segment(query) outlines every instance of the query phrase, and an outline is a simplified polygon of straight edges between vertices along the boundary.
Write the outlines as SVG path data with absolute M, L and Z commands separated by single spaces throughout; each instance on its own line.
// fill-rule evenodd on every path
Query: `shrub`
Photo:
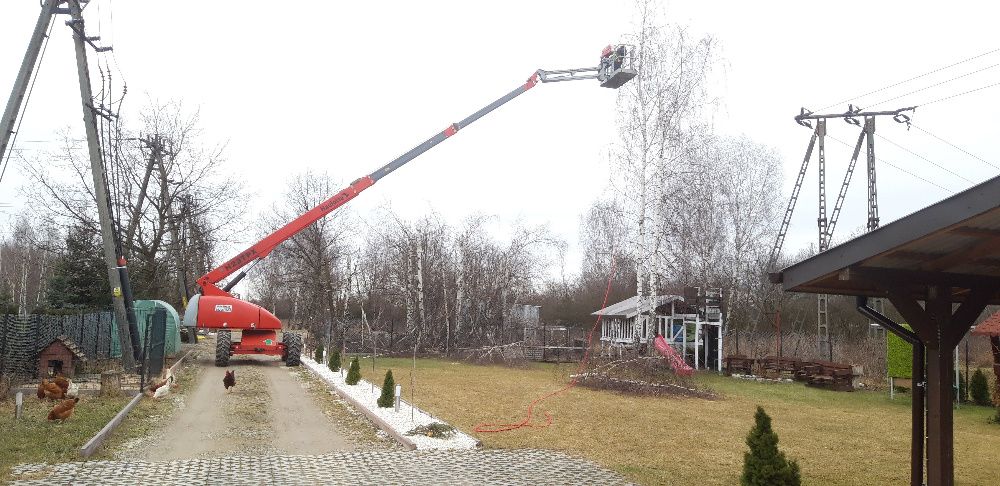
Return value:
M 741 485 L 746 486 L 797 486 L 801 484 L 799 465 L 794 460 L 790 461 L 786 460 L 784 453 L 777 449 L 778 438 L 771 428 L 771 419 L 759 405 L 755 415 L 755 425 L 751 430 L 746 441 L 750 450 L 745 453 Z
M 334 350 L 331 354 L 328 364 L 328 367 L 333 371 L 339 371 L 341 368 L 341 358 L 339 350 Z
M 912 355 L 913 357 L 912 345 L 901 338 L 892 333 L 888 333 L 886 342 L 887 348 L 886 357 L 888 376 L 899 378 L 912 378 Z M 909 325 L 903 324 L 903 327 L 908 330 L 912 330 Z
M 959 373 L 959 379 L 957 389 L 957 393 L 960 398 L 960 402 L 968 402 L 969 398 L 968 381 L 965 373 Z
M 389 408 L 394 406 L 394 394 L 395 384 L 391 369 L 387 371 L 382 387 L 380 396 L 377 401 L 378 406 L 384 408 Z
M 323 358 L 324 352 L 324 346 L 320 343 L 315 350 L 314 359 L 317 363 L 321 363 L 325 360 Z
M 972 402 L 977 405 L 986 406 L 991 406 L 991 402 L 986 374 L 981 369 L 977 369 L 973 374 L 969 384 Z
M 359 362 L 357 356 L 351 362 L 346 379 L 346 383 L 349 385 L 356 385 L 360 381 L 361 377 L 360 367 Z

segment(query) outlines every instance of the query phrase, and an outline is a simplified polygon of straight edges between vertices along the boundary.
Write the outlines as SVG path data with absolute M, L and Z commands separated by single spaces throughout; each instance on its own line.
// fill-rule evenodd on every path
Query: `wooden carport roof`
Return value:
M 926 392 L 926 467 L 928 484 L 949 486 L 954 483 L 952 387 L 953 383 L 953 350 L 988 304 L 1000 304 L 1000 176 L 983 183 L 791 266 L 771 276 L 773 282 L 782 284 L 784 291 L 858 296 L 858 310 L 910 342 L 914 348 L 914 374 L 912 440 L 911 445 L 911 485 L 923 485 L 924 396 Z M 867 306 L 867 297 L 886 297 L 913 328 L 914 334 Z
M 847 295 L 887 296 L 885 287 L 878 284 L 879 278 L 865 278 L 866 274 L 892 279 L 901 284 L 908 295 L 923 300 L 927 297 L 927 284 L 948 284 L 965 289 L 982 284 L 997 287 L 1000 278 L 1000 176 L 988 181 L 789 267 L 772 276 L 772 281 L 783 284 L 785 291 Z M 963 302 L 968 293 L 959 289 L 951 295 L 954 302 Z M 1000 290 L 990 295 L 990 303 L 1000 304 Z

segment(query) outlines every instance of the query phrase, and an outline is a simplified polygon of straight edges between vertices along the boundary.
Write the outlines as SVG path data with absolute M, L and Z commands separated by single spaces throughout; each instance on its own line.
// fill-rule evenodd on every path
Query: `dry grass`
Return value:
M 95 434 L 129 401 L 129 397 L 105 398 L 84 396 L 75 407 L 73 415 L 62 424 L 47 421 L 46 417 L 54 403 L 47 400 L 38 400 L 34 395 L 25 396 L 24 407 L 24 416 L 19 420 L 13 419 L 15 405 L 13 399 L 0 401 L 0 435 L 0 483 L 10 479 L 10 467 L 21 463 L 62 462 L 80 459 L 79 448 Z
M 576 388 L 537 407 L 537 422 L 543 422 L 545 410 L 555 418 L 551 428 L 528 428 L 505 433 L 476 435 L 488 448 L 544 448 L 564 451 L 589 458 L 642 484 L 738 484 L 746 436 L 753 423 L 753 413 L 758 403 L 771 415 L 783 449 L 800 463 L 806 484 L 905 484 L 908 480 L 909 448 L 909 403 L 905 397 L 890 402 L 884 393 L 864 392 L 847 393 L 808 388 L 798 384 L 774 384 L 750 382 L 703 373 L 694 380 L 722 396 L 720 400 L 626 396 L 610 392 Z M 480 422 L 520 422 L 530 401 L 544 393 L 560 388 L 575 369 L 572 365 L 534 365 L 526 369 L 480 366 L 440 360 L 417 360 L 416 404 L 469 433 Z M 1000 447 L 1000 426 L 986 423 L 993 412 L 986 408 L 965 406 L 956 411 L 955 428 L 956 484 L 993 484 L 1000 473 L 995 456 Z M 410 399 L 409 359 L 380 359 L 374 377 L 381 377 L 387 367 L 392 367 L 406 399 Z M 371 360 L 362 360 L 362 376 L 372 378 Z

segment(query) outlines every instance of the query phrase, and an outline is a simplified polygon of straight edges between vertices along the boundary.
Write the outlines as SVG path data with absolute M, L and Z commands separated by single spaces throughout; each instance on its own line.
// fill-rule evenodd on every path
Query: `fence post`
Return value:
M 162 371 L 164 364 L 166 329 L 166 310 L 162 307 L 156 306 L 151 317 L 151 324 L 147 323 L 147 327 L 152 329 L 147 331 L 149 341 L 146 345 L 149 359 L 148 370 L 150 376 L 158 376 Z

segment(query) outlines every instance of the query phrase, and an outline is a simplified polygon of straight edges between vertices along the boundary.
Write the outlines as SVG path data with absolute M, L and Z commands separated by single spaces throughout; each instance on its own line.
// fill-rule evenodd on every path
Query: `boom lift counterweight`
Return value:
M 540 83 L 596 79 L 605 87 L 617 89 L 637 75 L 632 46 L 622 44 L 606 47 L 602 52 L 599 65 L 595 67 L 553 71 L 537 70 L 525 83 L 466 118 L 451 125 L 372 173 L 356 180 L 339 192 L 197 280 L 201 291 L 188 302 L 183 321 L 185 326 L 218 330 L 216 365 L 226 367 L 232 354 L 255 354 L 278 355 L 290 366 L 298 365 L 302 348 L 302 337 L 293 333 L 283 333 L 282 342 L 277 342 L 276 333 L 282 327 L 279 319 L 262 307 L 236 298 L 229 291 L 244 277 L 250 269 L 273 251 L 278 245 L 349 201 L 384 177 L 458 132 L 462 129 Z M 241 330 L 242 340 L 237 343 L 232 342 L 231 330 Z M 217 284 L 240 269 L 245 269 L 220 288 Z

